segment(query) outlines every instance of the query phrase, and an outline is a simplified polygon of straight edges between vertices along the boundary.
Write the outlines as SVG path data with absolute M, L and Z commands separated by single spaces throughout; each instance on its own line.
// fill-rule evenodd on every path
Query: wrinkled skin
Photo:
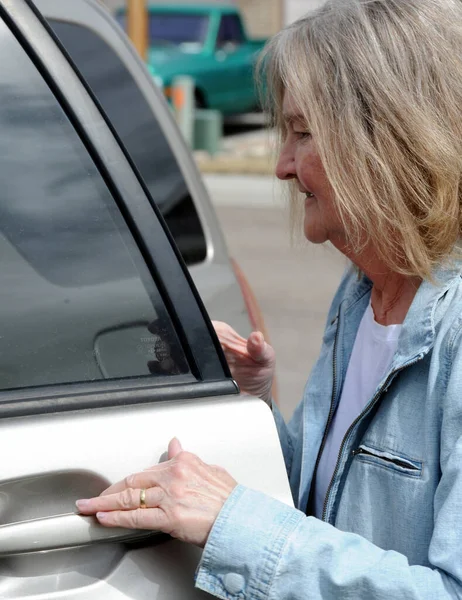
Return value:
M 130 475 L 107 489 L 98 497 L 78 500 L 76 504 L 80 514 L 94 515 L 103 526 L 153 530 L 167 533 L 180 540 L 204 547 L 218 514 L 237 483 L 222 467 L 205 464 L 198 456 L 183 450 L 179 441 L 175 437 L 169 444 L 167 461 L 151 467 L 140 473 Z M 273 377 L 275 358 L 273 348 L 265 342 L 261 332 L 253 332 L 247 341 L 225 323 L 214 321 L 214 326 L 230 366 L 233 376 L 243 391 L 260 397 L 269 404 L 271 400 L 271 385 Z M 146 490 L 146 508 L 140 508 L 141 488 Z
M 151 467 L 143 472 L 131 475 L 105 490 L 99 497 L 77 501 L 77 507 L 80 513 L 87 515 L 95 514 L 101 524 L 108 527 L 118 527 L 159 531 L 169 534 L 177 539 L 203 547 L 220 510 L 237 483 L 222 467 L 206 464 L 193 454 L 183 451 L 180 443 L 175 437 L 169 444 L 167 461 Z M 140 508 L 140 495 L 143 487 L 146 491 L 146 508 Z

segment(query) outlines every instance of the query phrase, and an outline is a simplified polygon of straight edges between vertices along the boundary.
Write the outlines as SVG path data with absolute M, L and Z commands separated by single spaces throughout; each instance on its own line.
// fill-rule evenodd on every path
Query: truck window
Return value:
M 221 48 L 227 45 L 232 45 L 237 46 L 243 44 L 244 38 L 241 21 L 238 15 L 222 15 L 219 31 L 217 38 L 217 47 Z
M 166 46 L 170 45 L 180 47 L 182 51 L 200 51 L 205 41 L 208 31 L 210 18 L 206 15 L 175 13 L 173 14 L 150 12 L 149 17 L 149 40 L 151 46 Z M 126 15 L 122 12 L 117 15 L 117 20 L 122 27 L 126 32 Z

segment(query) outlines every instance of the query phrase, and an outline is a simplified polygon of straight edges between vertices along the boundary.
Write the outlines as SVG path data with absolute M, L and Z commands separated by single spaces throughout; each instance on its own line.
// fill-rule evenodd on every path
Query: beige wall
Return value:
M 253 37 L 266 37 L 275 33 L 281 28 L 283 21 L 283 0 L 233 0 L 241 9 L 249 35 Z M 112 10 L 125 4 L 124 0 L 99 0 Z M 179 0 L 178 3 L 184 2 L 186 0 Z M 200 2 L 200 0 L 195 1 Z
M 243 15 L 249 35 L 253 37 L 267 37 L 276 33 L 282 27 L 283 21 L 283 4 L 282 0 L 237 0 Z

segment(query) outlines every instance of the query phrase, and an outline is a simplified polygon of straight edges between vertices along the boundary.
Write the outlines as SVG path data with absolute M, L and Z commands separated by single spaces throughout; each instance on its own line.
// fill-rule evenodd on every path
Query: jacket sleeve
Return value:
M 441 476 L 434 498 L 433 506 L 434 526 L 428 552 L 429 566 L 410 565 L 405 555 L 391 550 L 383 550 L 359 535 L 342 531 L 263 494 L 241 486 L 235 489 L 221 511 L 209 537 L 196 576 L 196 586 L 220 598 L 256 600 L 336 600 L 340 598 L 353 598 L 357 600 L 454 600 L 462 598 L 462 526 L 459 519 L 462 514 L 462 347 L 460 330 L 446 345 L 444 361 L 440 366 L 438 377 L 442 377 L 446 383 L 438 400 L 441 404 L 441 420 L 435 433 L 440 439 L 440 454 Z
M 384 551 L 356 534 L 343 532 L 313 517 L 307 517 L 301 512 L 263 494 L 238 485 L 227 501 L 212 530 L 196 574 L 196 586 L 218 598 L 256 600 L 337 600 L 341 598 L 353 598 L 357 600 L 454 600 L 462 597 L 461 583 L 442 570 L 418 566 L 410 566 L 405 556 L 393 551 Z M 460 538 L 456 556 L 460 563 L 462 544 Z

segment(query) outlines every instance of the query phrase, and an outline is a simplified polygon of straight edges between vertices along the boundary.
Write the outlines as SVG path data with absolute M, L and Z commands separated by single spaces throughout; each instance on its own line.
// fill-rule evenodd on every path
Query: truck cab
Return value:
M 255 40 L 248 37 L 239 9 L 234 5 L 210 3 L 188 4 L 156 4 L 148 5 L 149 47 L 147 61 L 150 72 L 167 97 L 171 96 L 171 85 L 174 78 L 183 75 L 191 76 L 195 82 L 195 101 L 198 108 L 218 109 L 225 115 L 251 111 L 259 107 L 258 94 L 253 77 L 255 64 L 259 53 L 264 46 L 265 40 Z M 126 28 L 126 8 L 117 11 L 117 19 L 124 29 Z

